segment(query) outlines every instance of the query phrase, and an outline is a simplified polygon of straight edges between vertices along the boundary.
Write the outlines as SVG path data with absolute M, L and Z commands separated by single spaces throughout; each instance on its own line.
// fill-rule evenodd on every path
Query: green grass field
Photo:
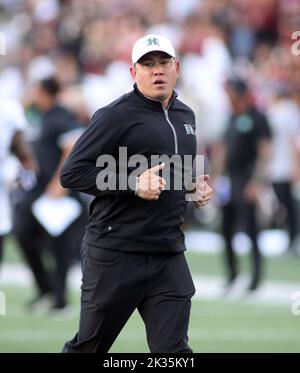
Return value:
M 300 352 L 300 316 L 295 316 L 290 312 L 292 307 L 259 303 L 253 304 L 241 299 L 237 300 L 222 299 L 212 300 L 201 300 L 195 299 L 193 302 L 189 333 L 191 346 L 195 352 Z M 26 287 L 5 286 L 0 288 L 6 295 L 7 312 L 6 316 L 0 316 L 0 352 L 59 352 L 65 341 L 73 337 L 76 331 L 78 323 L 79 299 L 79 292 L 72 292 L 70 295 L 73 312 L 66 316 L 50 315 L 36 316 L 25 313 L 24 304 L 33 294 L 33 289 Z M 134 313 L 110 352 L 148 352 L 145 336 L 144 326 L 137 313 Z M 299 283 L 300 292 L 300 258 L 281 257 L 268 259 L 266 263 L 266 276 L 267 280 L 288 281 Z M 221 257 L 214 255 L 205 255 L 198 253 L 188 253 L 187 256 L 193 275 L 223 276 Z M 5 261 L 19 261 L 13 242 L 9 241 L 6 250 Z M 247 271 L 247 258 L 241 258 L 243 270 Z

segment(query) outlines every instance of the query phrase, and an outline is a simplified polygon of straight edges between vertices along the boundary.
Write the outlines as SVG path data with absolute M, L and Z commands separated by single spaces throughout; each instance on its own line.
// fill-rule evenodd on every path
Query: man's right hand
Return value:
M 166 183 L 165 179 L 155 174 L 165 167 L 165 163 L 161 163 L 161 164 L 153 167 L 143 172 L 138 178 L 138 182 L 136 194 L 139 197 L 148 200 L 158 200 L 161 193 L 165 188 Z

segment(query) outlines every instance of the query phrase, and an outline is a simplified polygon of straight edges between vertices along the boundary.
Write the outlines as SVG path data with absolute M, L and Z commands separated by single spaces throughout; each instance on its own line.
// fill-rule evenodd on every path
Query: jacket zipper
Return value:
M 164 107 L 162 103 L 161 103 L 163 110 L 165 118 L 167 122 L 171 128 L 173 133 L 174 138 L 175 150 L 175 154 L 178 154 L 178 140 L 176 131 L 174 127 L 169 118 L 168 111 L 168 107 L 169 109 L 170 104 L 169 104 L 167 109 Z

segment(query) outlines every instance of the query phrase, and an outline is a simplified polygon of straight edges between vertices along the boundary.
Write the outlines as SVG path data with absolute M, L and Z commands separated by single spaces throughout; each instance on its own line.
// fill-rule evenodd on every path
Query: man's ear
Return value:
M 180 73 L 180 67 L 179 60 L 177 60 L 175 61 L 176 65 L 177 76 L 179 77 Z
M 131 66 L 130 69 L 130 73 L 134 81 L 136 82 L 136 70 L 135 66 Z

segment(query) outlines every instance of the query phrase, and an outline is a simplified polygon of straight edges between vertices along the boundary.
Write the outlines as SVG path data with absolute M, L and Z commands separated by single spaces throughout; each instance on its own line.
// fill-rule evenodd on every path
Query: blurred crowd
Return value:
M 279 224 L 287 222 L 292 242 L 299 231 L 297 211 L 290 211 L 291 198 L 299 199 L 300 159 L 300 56 L 292 52 L 292 34 L 300 28 L 300 0 L 88 0 L 0 0 L 0 30 L 5 36 L 6 55 L 0 55 L 0 97 L 5 97 L 22 102 L 28 124 L 25 130 L 27 141 L 34 141 L 37 127 L 41 126 L 43 118 L 36 104 L 36 84 L 55 75 L 60 86 L 58 102 L 73 113 L 80 125 L 86 125 L 95 111 L 131 89 L 133 84 L 128 69 L 131 62 L 131 51 L 134 41 L 147 33 L 161 34 L 169 38 L 175 46 L 181 65 L 181 73 L 177 88 L 180 99 L 192 107 L 196 114 L 198 141 L 214 165 L 219 143 L 223 143 L 229 120 L 232 114 L 232 104 L 224 83 L 233 75 L 246 82 L 251 96 L 251 103 L 266 116 L 272 135 L 272 147 L 265 176 L 271 184 L 288 184 L 288 190 L 275 191 L 271 197 L 267 191 L 260 200 L 260 207 L 264 214 L 269 217 L 268 223 L 275 224 L 272 217 L 275 211 L 279 212 Z M 289 194 L 288 202 L 280 197 Z M 201 214 L 209 216 L 209 208 Z
M 299 101 L 300 73 L 300 59 L 291 53 L 292 33 L 300 28 L 300 3 L 296 0 L 190 0 L 183 1 L 169 0 L 109 0 L 92 0 L 85 2 L 78 0 L 0 0 L 0 27 L 6 38 L 6 56 L 1 56 L 0 91 L 17 97 L 25 97 L 33 81 L 56 74 L 67 93 L 63 99 L 83 116 L 86 109 L 88 116 L 97 108 L 131 87 L 131 81 L 127 72 L 133 42 L 147 32 L 161 33 L 170 38 L 177 50 L 182 63 L 182 74 L 179 88 L 198 102 L 195 106 L 200 114 L 199 121 L 205 129 L 205 137 L 209 139 L 223 129 L 221 112 L 213 125 L 205 116 L 211 114 L 211 106 L 219 104 L 218 109 L 222 103 L 220 85 L 226 76 L 234 69 L 249 79 L 259 106 L 265 108 L 269 104 L 277 85 L 282 83 L 288 85 L 293 91 L 295 99 Z M 205 128 L 206 122 L 210 123 L 209 130 Z

